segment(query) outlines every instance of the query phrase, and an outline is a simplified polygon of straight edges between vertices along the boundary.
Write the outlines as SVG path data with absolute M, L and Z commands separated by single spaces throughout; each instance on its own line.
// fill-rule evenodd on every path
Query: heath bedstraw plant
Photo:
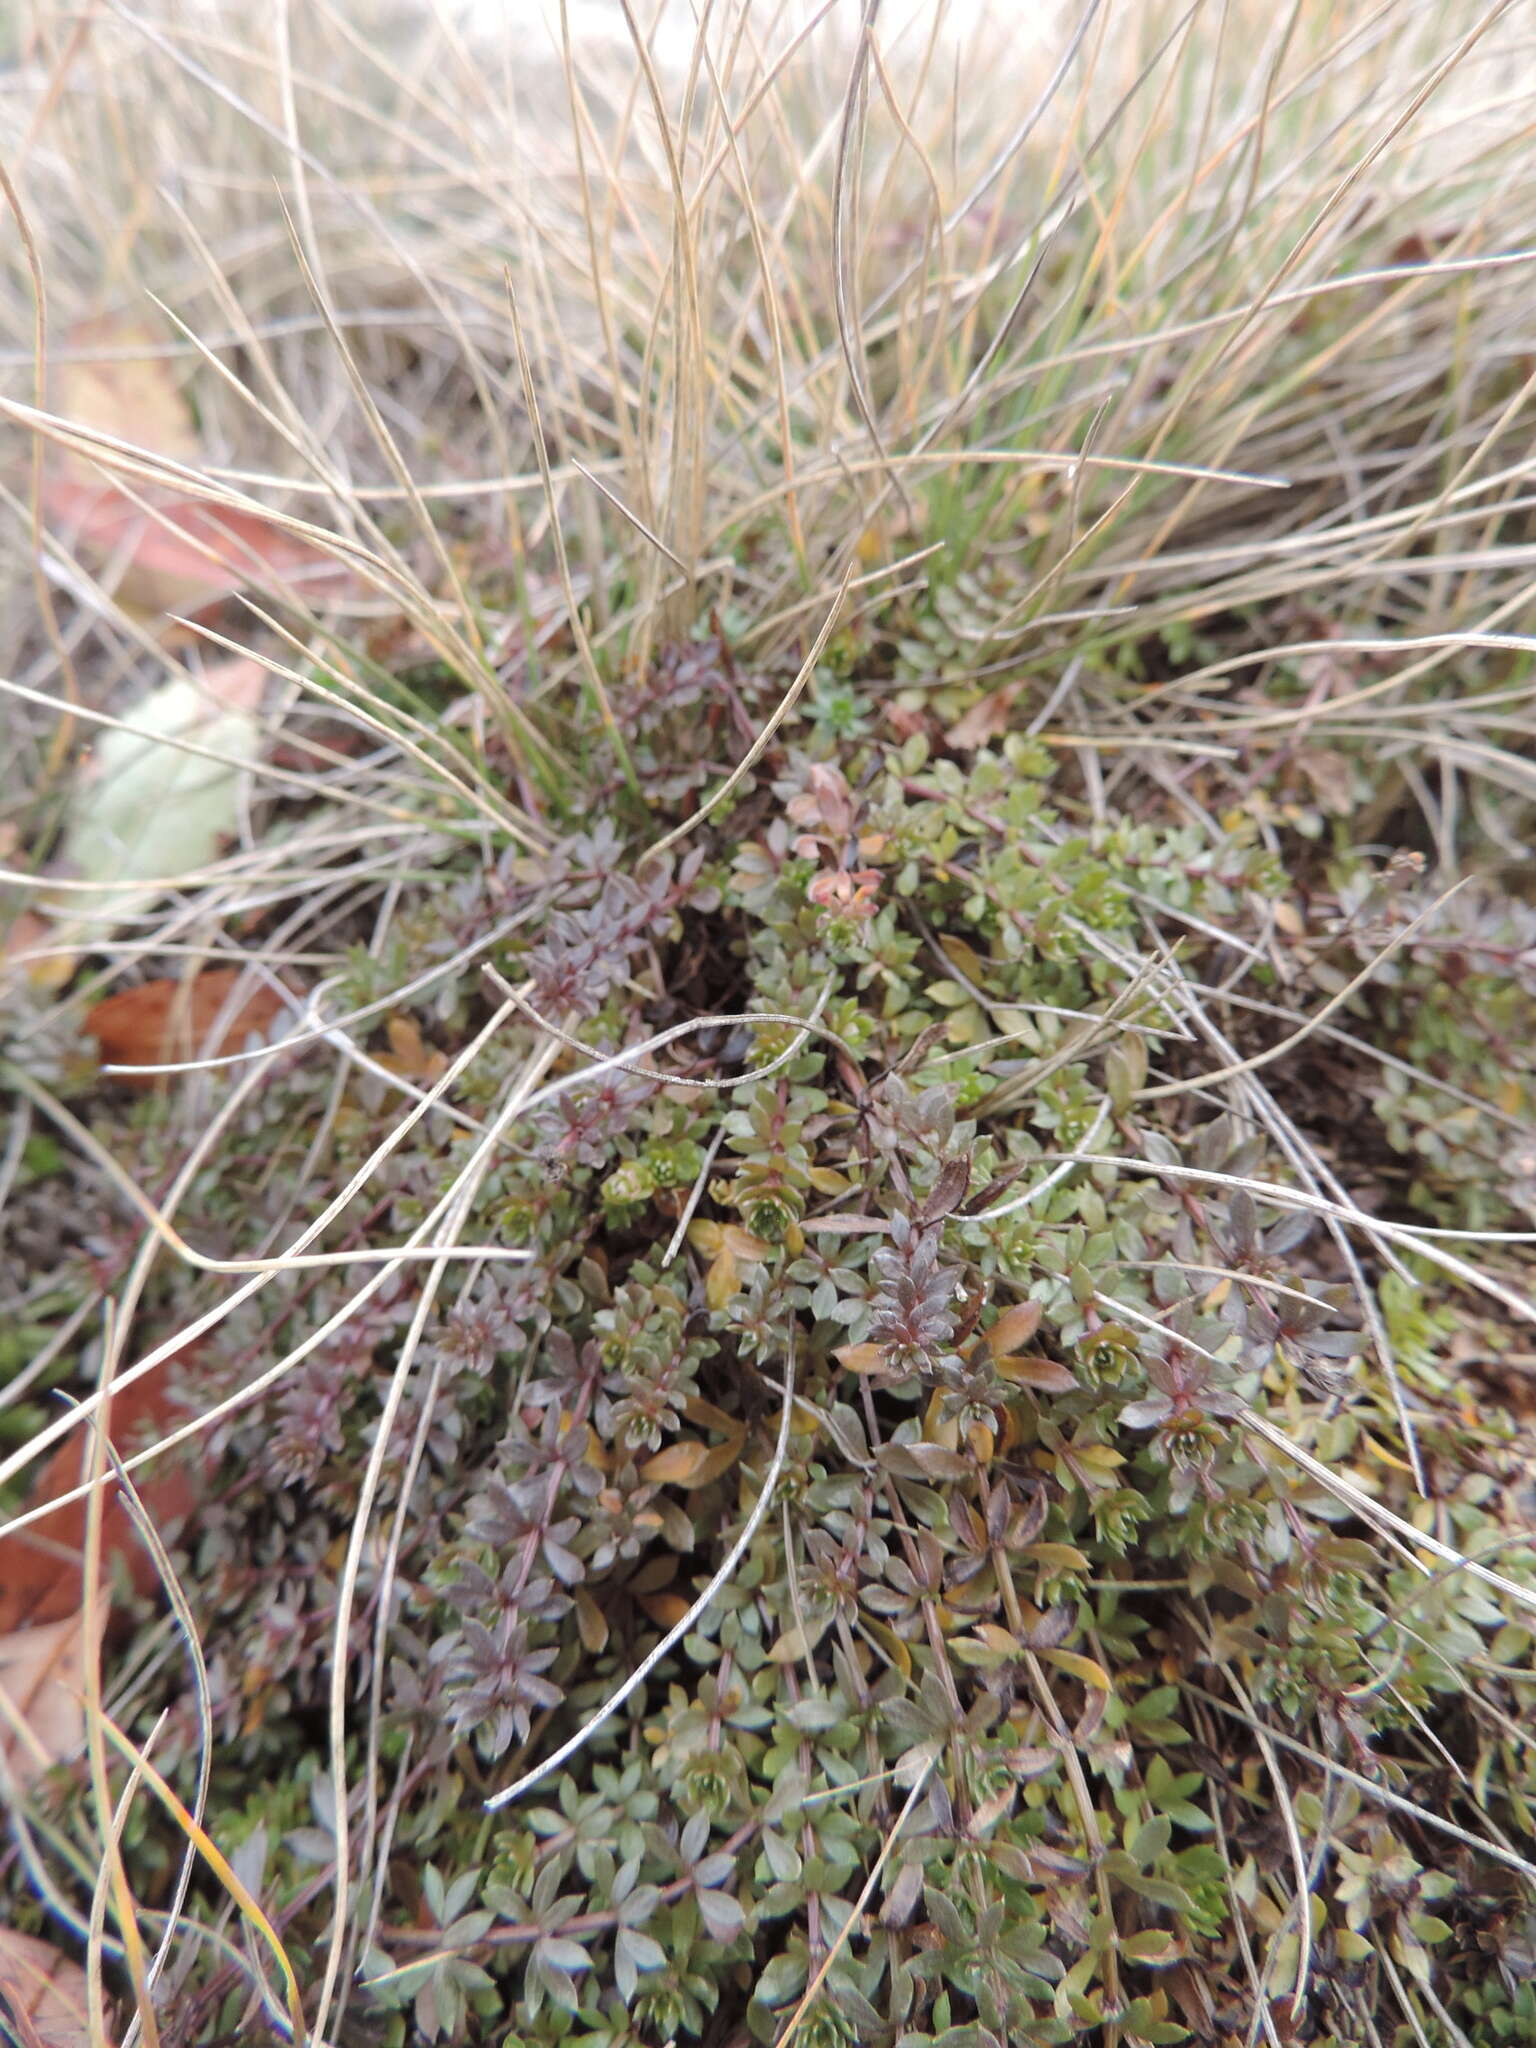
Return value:
M 7 1125 L 0 1143 L 0 1589 L 39 1522 L 29 1467 L 64 1443 L 48 1494 L 87 1493 L 106 1387 L 146 1404 L 102 1467 L 83 1596 L 89 1772 L 14 1705 L 1 1733 L 0 2029 L 36 2033 L 5 1988 L 6 1937 L 43 1933 L 107 2011 L 67 2038 L 657 2048 L 679 2041 L 973 2048 L 1032 2042 L 1519 2043 L 1535 2025 L 1530 1223 L 1536 1219 L 1530 820 L 1529 26 L 1514 6 L 1084 2 L 1025 29 L 1012 9 L 612 9 L 539 38 L 483 11 L 122 7 L 78 18 L 41 1 L 20 16 L 0 110 L 9 226 L 2 409 L 18 435 L 6 631 Z M 220 852 L 81 945 L 53 928 L 80 745 L 155 682 L 235 655 L 262 664 L 257 740 Z M 48 482 L 63 467 L 158 511 L 328 550 L 348 572 L 328 593 L 246 553 L 237 595 L 175 602 Z M 137 1094 L 92 1049 L 99 1000 L 221 965 L 282 996 L 254 1035 L 142 1045 Z M 108 1472 L 143 1518 L 107 1519 Z

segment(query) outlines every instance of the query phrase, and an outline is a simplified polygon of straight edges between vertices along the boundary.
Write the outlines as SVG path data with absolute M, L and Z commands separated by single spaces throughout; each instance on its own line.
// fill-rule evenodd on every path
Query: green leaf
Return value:
M 1448 1922 L 1432 1914 L 1416 1914 L 1411 1918 L 1410 1925 L 1414 1934 L 1423 1943 L 1433 1945 L 1448 1939 L 1454 1931 Z
M 753 2000 L 771 2007 L 780 2006 L 799 1996 L 806 1984 L 808 1973 L 805 1956 L 792 1950 L 772 1958 L 760 1975 L 753 1991 Z
M 696 1892 L 695 1897 L 700 1917 L 706 1929 L 713 1939 L 724 1942 L 734 1939 L 745 1924 L 745 1909 L 734 1895 L 723 1890 L 707 1889 Z
M 665 1967 L 667 1960 L 666 1951 L 655 1938 L 632 1927 L 621 1927 L 616 1938 L 616 1946 L 637 1970 L 653 1970 Z
M 1147 1822 L 1134 1833 L 1126 1844 L 1129 1854 L 1143 1867 L 1155 1863 L 1165 1852 L 1171 1843 L 1173 1823 L 1167 1816 L 1160 1815 Z
M 68 942 L 99 938 L 131 918 L 180 880 L 206 867 L 239 824 L 241 780 L 257 756 L 261 735 L 255 714 L 265 674 L 257 662 L 242 658 L 215 667 L 201 682 L 179 677 L 157 687 L 123 712 L 123 727 L 102 734 L 72 796 L 60 857 L 66 874 L 95 887 L 56 890 L 48 901 Z
M 784 1719 L 798 1732 L 808 1734 L 824 1733 L 837 1726 L 845 1717 L 845 1708 L 839 1702 L 812 1695 L 782 1710 Z
M 587 1951 L 576 1941 L 556 1935 L 546 1935 L 535 1945 L 543 1960 L 554 1968 L 573 1974 L 587 1970 L 591 1965 L 591 1959 Z

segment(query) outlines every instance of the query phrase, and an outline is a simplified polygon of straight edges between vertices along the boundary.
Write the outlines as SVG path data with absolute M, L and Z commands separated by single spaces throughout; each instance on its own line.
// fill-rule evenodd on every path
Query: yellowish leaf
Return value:
M 585 1587 L 577 1586 L 572 1593 L 579 1632 L 584 1649 L 595 1656 L 605 1648 L 609 1635 L 608 1623 L 598 1604 Z
M 711 1448 L 691 1479 L 683 1484 L 693 1488 L 701 1488 L 714 1483 L 730 1470 L 740 1456 L 746 1440 L 746 1429 L 739 1426 L 720 1444 Z
M 1091 1471 L 1113 1474 L 1125 1461 L 1124 1455 L 1108 1446 L 1100 1444 L 1089 1444 L 1072 1446 L 1072 1456 Z
M 1020 1417 L 1016 1407 L 1010 1403 L 1002 1418 L 1002 1429 L 998 1447 L 1000 1454 L 1006 1457 L 1016 1453 L 1024 1440 Z
M 952 1011 L 945 1036 L 948 1043 L 958 1047 L 980 1044 L 989 1034 L 988 1021 L 975 1003 L 968 1002 L 960 1008 Z
M 1039 1651 L 1041 1658 L 1084 1683 L 1105 1692 L 1112 1690 L 1112 1682 L 1104 1668 L 1092 1658 L 1066 1650 L 1053 1648 Z
M 61 987 L 72 977 L 75 961 L 71 952 L 53 947 L 53 925 L 32 910 L 20 910 L 11 921 L 0 938 L 0 967 L 7 969 L 7 976 L 19 968 L 33 987 L 49 993 Z M 4 993 L 5 983 L 0 982 L 0 994 Z
M 906 1680 L 910 1680 L 913 1673 L 913 1661 L 909 1645 L 886 1624 L 873 1616 L 865 1615 L 859 1622 L 860 1632 L 880 1649 Z
M 738 1290 L 739 1272 L 736 1258 L 729 1244 L 722 1241 L 711 1263 L 705 1278 L 705 1294 L 707 1305 L 713 1310 L 722 1310 Z
M 1361 1441 L 1365 1450 L 1378 1461 L 1401 1473 L 1412 1473 L 1413 1468 L 1411 1464 L 1387 1449 L 1368 1434 L 1362 1433 Z
M 973 1636 L 961 1636 L 951 1640 L 948 1645 L 951 1655 L 959 1662 L 971 1668 L 987 1670 L 995 1670 L 1008 1660 L 1010 1654 L 999 1650 Z
M 1162 1967 L 1177 1961 L 1185 1953 L 1172 1933 L 1162 1929 L 1148 1929 L 1125 1938 L 1119 1944 L 1119 1952 L 1124 1959 L 1147 1966 Z
M 641 1476 L 647 1483 L 657 1485 L 677 1485 L 687 1489 L 696 1489 L 713 1483 L 726 1473 L 739 1457 L 746 1441 L 746 1428 L 721 1415 L 726 1434 L 722 1444 L 711 1447 L 693 1439 L 680 1439 L 656 1454 L 642 1467 Z
M 448 1066 L 447 1056 L 427 1043 L 413 1018 L 392 1013 L 386 1020 L 386 1031 L 391 1051 L 378 1059 L 378 1064 L 403 1079 L 427 1085 L 435 1083 Z
M 923 1436 L 925 1441 L 952 1451 L 958 1451 L 960 1442 L 958 1418 L 946 1418 L 943 1413 L 944 1398 L 941 1390 L 935 1388 L 924 1415 Z
M 987 967 L 981 956 L 964 940 L 950 933 L 940 937 L 940 948 L 952 965 L 972 983 L 982 983 L 987 977 Z
M 975 1629 L 974 1634 L 1001 1654 L 1010 1657 L 1019 1657 L 1022 1653 L 1022 1646 L 1011 1632 L 995 1623 L 981 1623 Z
M 1025 1553 L 1032 1561 L 1051 1571 L 1088 1571 L 1089 1561 L 1081 1551 L 1068 1544 L 1056 1542 L 1039 1542 L 1028 1546 Z
M 738 1421 L 714 1404 L 698 1396 L 692 1396 L 684 1403 L 683 1412 L 687 1419 L 702 1429 L 707 1429 L 729 1435 L 740 1427 Z
M 651 1594 L 667 1586 L 676 1578 L 679 1560 L 675 1554 L 660 1552 L 648 1557 L 629 1582 L 629 1591 L 637 1595 Z
M 771 1255 L 772 1247 L 739 1224 L 727 1223 L 722 1228 L 722 1243 L 729 1247 L 737 1261 L 742 1264 L 760 1262 Z
M 844 1346 L 835 1350 L 833 1355 L 844 1369 L 859 1374 L 868 1374 L 880 1370 L 884 1354 L 881 1346 L 871 1343 L 858 1343 Z

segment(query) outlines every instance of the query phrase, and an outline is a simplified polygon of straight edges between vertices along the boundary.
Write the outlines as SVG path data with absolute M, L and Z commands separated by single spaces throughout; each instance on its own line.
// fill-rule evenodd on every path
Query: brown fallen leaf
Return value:
M 142 1067 L 217 1054 L 241 1047 L 251 1034 L 266 1035 L 274 1021 L 292 1007 L 282 991 L 259 984 L 235 1004 L 222 1026 L 217 1023 L 244 971 L 237 968 L 211 968 L 188 979 L 158 978 L 120 991 L 95 1005 L 82 1023 L 84 1034 L 96 1039 L 104 1065 Z M 119 1077 L 132 1087 L 154 1086 L 156 1076 Z
M 282 992 L 260 984 L 225 1013 L 232 990 L 242 978 L 241 969 L 209 969 L 185 983 L 173 978 L 158 979 L 123 991 L 93 1007 L 82 1028 L 98 1042 L 104 1064 L 140 1067 L 195 1057 L 210 1057 L 243 1045 L 253 1034 L 263 1035 L 292 1005 Z M 121 1077 L 132 1086 L 151 1086 L 155 1077 Z
M 4 966 L 7 975 L 20 974 L 34 987 L 50 992 L 62 985 L 72 972 L 75 964 L 72 954 L 62 957 L 48 951 L 52 928 L 48 920 L 28 909 L 23 909 L 13 919 L 0 937 L 0 965 Z
M 82 1600 L 82 1562 L 87 1503 L 83 1499 L 62 1504 L 23 1529 L 0 1536 L 0 1656 L 19 1630 L 35 1633 L 40 1626 L 61 1624 L 76 1615 Z M 168 1390 L 169 1368 L 188 1355 L 184 1352 L 113 1396 L 109 1430 L 118 1451 L 132 1450 L 146 1432 L 169 1422 L 174 1413 Z M 101 1527 L 104 1584 L 111 1584 L 106 1568 L 111 1558 L 122 1557 L 134 1589 L 147 1593 L 157 1581 L 154 1563 L 139 1537 L 115 1482 L 108 1480 Z M 141 1500 L 158 1527 L 165 1528 L 189 1513 L 197 1497 L 193 1474 L 186 1466 L 157 1461 L 136 1481 Z M 64 1440 L 44 1467 L 33 1490 L 30 1506 L 61 1499 L 81 1483 L 83 1435 L 82 1431 Z
M 106 316 L 78 323 L 69 333 L 68 346 L 72 358 L 100 352 L 99 360 L 67 360 L 59 365 L 55 386 L 59 412 L 72 423 L 90 427 L 185 463 L 196 464 L 199 452 L 195 423 L 169 357 L 157 352 L 161 341 L 148 327 Z M 66 457 L 65 466 L 82 466 L 78 458 Z
M 65 1618 L 0 1635 L 0 1798 L 23 1791 L 53 1766 L 77 1754 L 84 1744 L 84 1662 L 86 1635 L 83 1613 L 79 1609 Z
M 985 694 L 956 721 L 945 734 L 945 743 L 957 752 L 982 748 L 992 739 L 1001 736 L 1010 730 L 1012 708 L 1022 689 L 1022 683 L 1016 682 L 1000 686 Z
M 59 473 L 45 479 L 44 501 L 49 517 L 72 551 L 108 575 L 113 595 L 142 612 L 199 615 L 248 585 L 260 584 L 312 599 L 351 588 L 351 572 L 318 547 L 256 512 L 203 502 L 159 487 L 135 486 L 136 501 L 99 477 L 86 479 Z
M 43 1940 L 0 1926 L 0 2014 L 8 2018 L 27 2048 L 84 2048 L 90 2037 L 87 1979 L 82 1969 Z
M 390 1052 L 377 1057 L 377 1064 L 402 1079 L 429 1086 L 441 1078 L 449 1063 L 446 1055 L 426 1042 L 417 1024 L 410 1017 L 392 1013 L 385 1020 Z
M 1319 806 L 1326 814 L 1341 817 L 1350 815 L 1358 804 L 1355 769 L 1348 756 L 1326 748 L 1302 748 L 1295 754 L 1295 763 L 1310 785 Z
M 83 453 L 67 447 L 54 453 L 43 485 L 49 518 L 86 561 L 106 573 L 115 596 L 131 610 L 157 615 L 174 612 L 197 616 L 252 582 L 313 596 L 351 586 L 352 574 L 321 549 L 257 511 L 211 505 L 172 486 L 136 477 L 128 489 L 120 488 Z M 73 355 L 100 354 L 101 360 L 67 360 L 59 366 L 55 385 L 61 417 L 195 470 L 202 457 L 194 421 L 169 357 L 157 352 L 159 339 L 144 326 L 106 317 L 77 325 L 69 338 Z

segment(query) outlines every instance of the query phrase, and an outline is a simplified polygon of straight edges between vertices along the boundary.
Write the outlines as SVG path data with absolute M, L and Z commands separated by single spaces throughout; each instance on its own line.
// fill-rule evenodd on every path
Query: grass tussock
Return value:
M 5 789 L 0 1333 L 0 1960 L 46 1955 L 78 2041 L 644 2044 L 1511 2044 L 1536 2038 L 1532 1288 L 1536 1185 L 1536 912 L 1532 903 L 1530 19 L 1511 4 L 1089 4 L 1020 27 L 1012 9 L 601 8 L 551 35 L 441 8 L 38 5 L 2 34 Z M 0 1968 L 0 2032 L 67 2022 L 11 1996 Z

